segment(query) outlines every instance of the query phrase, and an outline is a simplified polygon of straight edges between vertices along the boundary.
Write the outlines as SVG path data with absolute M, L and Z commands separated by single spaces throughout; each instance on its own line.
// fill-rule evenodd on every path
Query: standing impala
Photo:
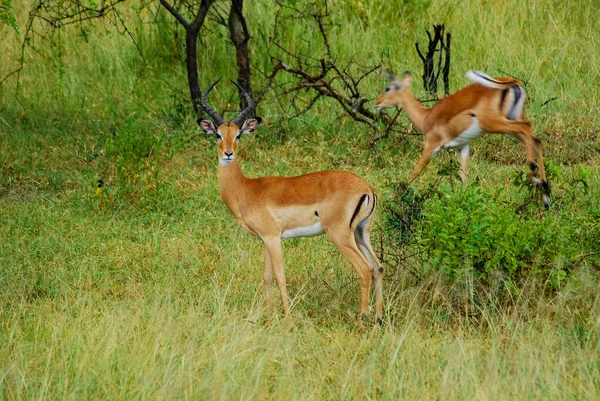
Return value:
M 267 310 L 271 309 L 271 291 L 273 275 L 280 291 L 284 316 L 289 313 L 289 299 L 286 287 L 281 239 L 311 236 L 326 233 L 357 272 L 360 278 L 360 296 L 361 327 L 369 308 L 369 291 L 372 278 L 375 292 L 377 322 L 382 323 L 382 269 L 370 243 L 370 231 L 377 201 L 373 187 L 357 176 L 348 172 L 327 170 L 294 177 L 270 177 L 248 178 L 243 175 L 236 156 L 238 141 L 243 135 L 254 132 L 260 123 L 261 117 L 245 119 L 255 105 L 253 99 L 244 89 L 234 82 L 249 104 L 230 124 L 226 124 L 221 116 L 207 105 L 206 97 L 219 80 L 217 80 L 205 92 L 201 100 L 202 108 L 215 120 L 197 120 L 203 132 L 217 137 L 218 155 L 218 176 L 221 198 L 235 217 L 239 226 L 260 238 L 265 246 L 264 259 L 264 286 Z
M 467 77 L 474 83 L 443 99 L 430 109 L 424 108 L 411 92 L 411 76 L 409 72 L 405 72 L 401 80 L 397 80 L 392 74 L 388 73 L 390 83 L 386 86 L 385 91 L 374 103 L 377 110 L 397 106 L 404 110 L 417 129 L 423 131 L 425 138 L 425 146 L 420 159 L 408 179 L 408 183 L 413 181 L 441 148 L 458 149 L 460 153 L 461 171 L 461 180 L 466 181 L 468 173 L 469 144 L 485 133 L 500 133 L 510 135 L 523 143 L 526 149 L 530 177 L 534 184 L 541 187 L 544 202 L 547 207 L 550 202 L 550 188 L 546 179 L 542 156 L 541 141 L 532 135 L 531 124 L 524 116 L 524 108 L 525 92 L 519 81 L 508 78 L 493 78 L 481 72 L 467 71 Z M 534 174 L 539 166 L 540 180 Z M 534 152 L 537 158 L 538 165 L 533 161 Z

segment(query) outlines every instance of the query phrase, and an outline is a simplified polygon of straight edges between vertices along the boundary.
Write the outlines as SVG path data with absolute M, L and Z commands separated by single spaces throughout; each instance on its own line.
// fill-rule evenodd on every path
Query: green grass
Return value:
M 452 279 L 436 270 L 421 245 L 436 232 L 423 220 L 414 226 L 421 230 L 402 238 L 392 210 L 420 219 L 418 213 L 453 213 L 440 198 L 441 188 L 452 187 L 448 196 L 465 194 L 455 178 L 442 176 L 456 155 L 442 152 L 403 196 L 394 192 L 418 159 L 423 137 L 389 137 L 378 142 L 379 156 L 368 145 L 372 132 L 339 112 L 331 101 L 320 101 L 307 115 L 287 122 L 287 105 L 268 95 L 258 112 L 266 119 L 257 132 L 240 143 L 241 166 L 248 176 L 293 175 L 321 169 L 347 169 L 375 184 L 381 199 L 372 239 L 377 252 L 385 249 L 385 327 L 359 335 L 356 326 L 360 290 L 355 272 L 325 237 L 288 240 L 284 246 L 289 291 L 292 298 L 292 325 L 277 314 L 265 317 L 262 306 L 262 243 L 241 230 L 219 198 L 215 143 L 201 135 L 191 115 L 180 44 L 171 33 L 171 16 L 121 9 L 149 64 L 141 62 L 128 36 L 117 34 L 109 23 L 95 23 L 87 39 L 73 26 L 62 30 L 61 49 L 37 40 L 38 53 L 28 49 L 18 88 L 15 76 L 0 86 L 0 372 L 0 399 L 37 399 L 392 399 L 600 399 L 600 299 L 598 295 L 600 227 L 599 68 L 597 7 L 592 0 L 574 6 L 560 1 L 538 0 L 527 2 L 398 2 L 397 9 L 377 1 L 331 2 L 331 42 L 342 63 L 355 56 L 366 64 L 390 60 L 395 72 L 411 69 L 418 78 L 421 67 L 413 42 L 425 43 L 424 29 L 442 21 L 453 34 L 452 90 L 468 84 L 463 72 L 476 68 L 494 75 L 513 74 L 527 82 L 528 115 L 543 142 L 555 205 L 545 212 L 523 180 L 526 169 L 523 148 L 495 135 L 473 145 L 469 191 L 486 193 L 487 206 L 512 223 L 541 224 L 553 242 L 527 260 L 521 275 L 510 276 L 500 268 L 483 279 L 474 277 L 470 259 L 457 253 L 451 267 L 465 272 Z M 235 58 L 224 29 L 210 19 L 200 47 L 202 88 L 219 76 L 235 77 Z M 275 10 L 269 1 L 247 3 L 254 85 L 259 88 L 272 64 L 261 38 L 268 37 Z M 283 44 L 313 54 L 323 54 L 317 34 L 298 19 L 286 27 Z M 20 39 L 10 27 L 0 29 L 1 78 L 17 66 Z M 221 84 L 210 101 L 219 110 L 236 108 L 235 88 Z M 361 89 L 373 99 L 382 89 L 386 78 L 377 74 L 364 81 Z M 14 10 L 23 33 L 28 7 Z M 415 78 L 416 96 L 424 96 L 419 80 Z
M 17 345 L 2 359 L 6 362 L 3 391 L 5 398 L 81 399 L 86 398 L 137 399 L 141 398 L 276 399 L 353 398 L 412 399 L 519 398 L 594 399 L 598 397 L 598 369 L 597 334 L 546 323 L 520 324 L 514 321 L 498 323 L 492 333 L 468 332 L 465 327 L 446 330 L 425 329 L 419 322 L 421 311 L 413 310 L 391 331 L 360 336 L 339 325 L 318 326 L 310 319 L 297 315 L 295 328 L 289 330 L 279 321 L 267 327 L 246 322 L 243 314 L 226 304 L 212 309 L 201 303 L 164 294 L 153 299 L 125 302 L 99 302 L 94 294 L 83 294 L 70 304 L 17 304 L 13 315 L 6 323 L 8 340 Z M 204 286 L 209 294 L 222 300 L 222 291 L 212 282 Z

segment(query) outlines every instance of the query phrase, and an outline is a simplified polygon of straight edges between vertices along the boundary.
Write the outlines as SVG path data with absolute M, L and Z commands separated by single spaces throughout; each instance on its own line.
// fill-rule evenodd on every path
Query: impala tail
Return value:
M 483 72 L 470 70 L 466 74 L 467 78 L 474 83 L 478 83 L 490 88 L 501 89 L 505 89 L 516 85 L 521 86 L 521 82 L 515 79 L 503 78 L 493 78 Z

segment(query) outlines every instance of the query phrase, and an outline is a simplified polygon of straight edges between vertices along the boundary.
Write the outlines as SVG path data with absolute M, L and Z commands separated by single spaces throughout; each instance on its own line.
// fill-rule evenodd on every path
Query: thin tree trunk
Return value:
M 200 31 L 203 25 L 206 16 L 214 0 L 202 0 L 199 8 L 194 20 L 191 24 L 169 3 L 165 0 L 160 0 L 161 4 L 177 19 L 179 23 L 183 25 L 186 31 L 186 65 L 188 81 L 192 105 L 197 116 L 201 109 L 200 102 L 202 94 L 199 83 L 198 74 L 197 47 L 197 43 Z
M 247 44 L 250 37 L 243 14 L 243 0 L 232 0 L 228 23 L 230 32 L 230 37 L 236 48 L 236 57 L 238 69 L 238 75 L 237 80 L 240 85 L 246 90 L 248 94 L 252 95 L 250 73 L 250 60 L 248 54 L 248 49 Z M 240 95 L 240 109 L 244 109 L 246 105 L 244 97 Z
M 450 66 L 451 44 L 451 34 L 447 33 L 446 37 L 445 52 L 446 52 L 445 57 L 445 62 L 443 70 L 443 74 L 444 88 L 445 96 L 449 96 L 450 92 L 449 79 Z

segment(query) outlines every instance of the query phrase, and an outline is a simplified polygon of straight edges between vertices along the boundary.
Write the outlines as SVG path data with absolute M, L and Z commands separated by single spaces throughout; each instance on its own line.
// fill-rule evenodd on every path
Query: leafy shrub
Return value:
M 432 185 L 428 191 L 420 192 L 416 191 L 413 186 L 408 185 L 403 182 L 398 182 L 393 185 L 393 192 L 389 199 L 384 199 L 383 204 L 386 210 L 387 222 L 386 220 L 387 229 L 398 244 L 395 245 L 404 245 L 413 240 L 413 227 L 418 220 L 422 219 L 422 210 L 424 202 L 431 197 L 435 190 Z
M 440 270 L 452 278 L 458 278 L 468 271 L 472 271 L 477 276 L 485 277 L 491 271 L 499 271 L 514 277 L 530 273 L 553 262 L 554 258 L 559 254 L 560 243 L 565 241 L 564 236 L 570 235 L 567 231 L 559 230 L 554 219 L 542 219 L 525 213 L 520 215 L 496 200 L 491 193 L 477 186 L 472 186 L 466 189 L 460 188 L 454 191 L 448 186 L 441 186 L 438 193 L 424 203 L 423 219 L 418 222 L 415 231 L 425 257 L 425 264 L 427 268 Z

